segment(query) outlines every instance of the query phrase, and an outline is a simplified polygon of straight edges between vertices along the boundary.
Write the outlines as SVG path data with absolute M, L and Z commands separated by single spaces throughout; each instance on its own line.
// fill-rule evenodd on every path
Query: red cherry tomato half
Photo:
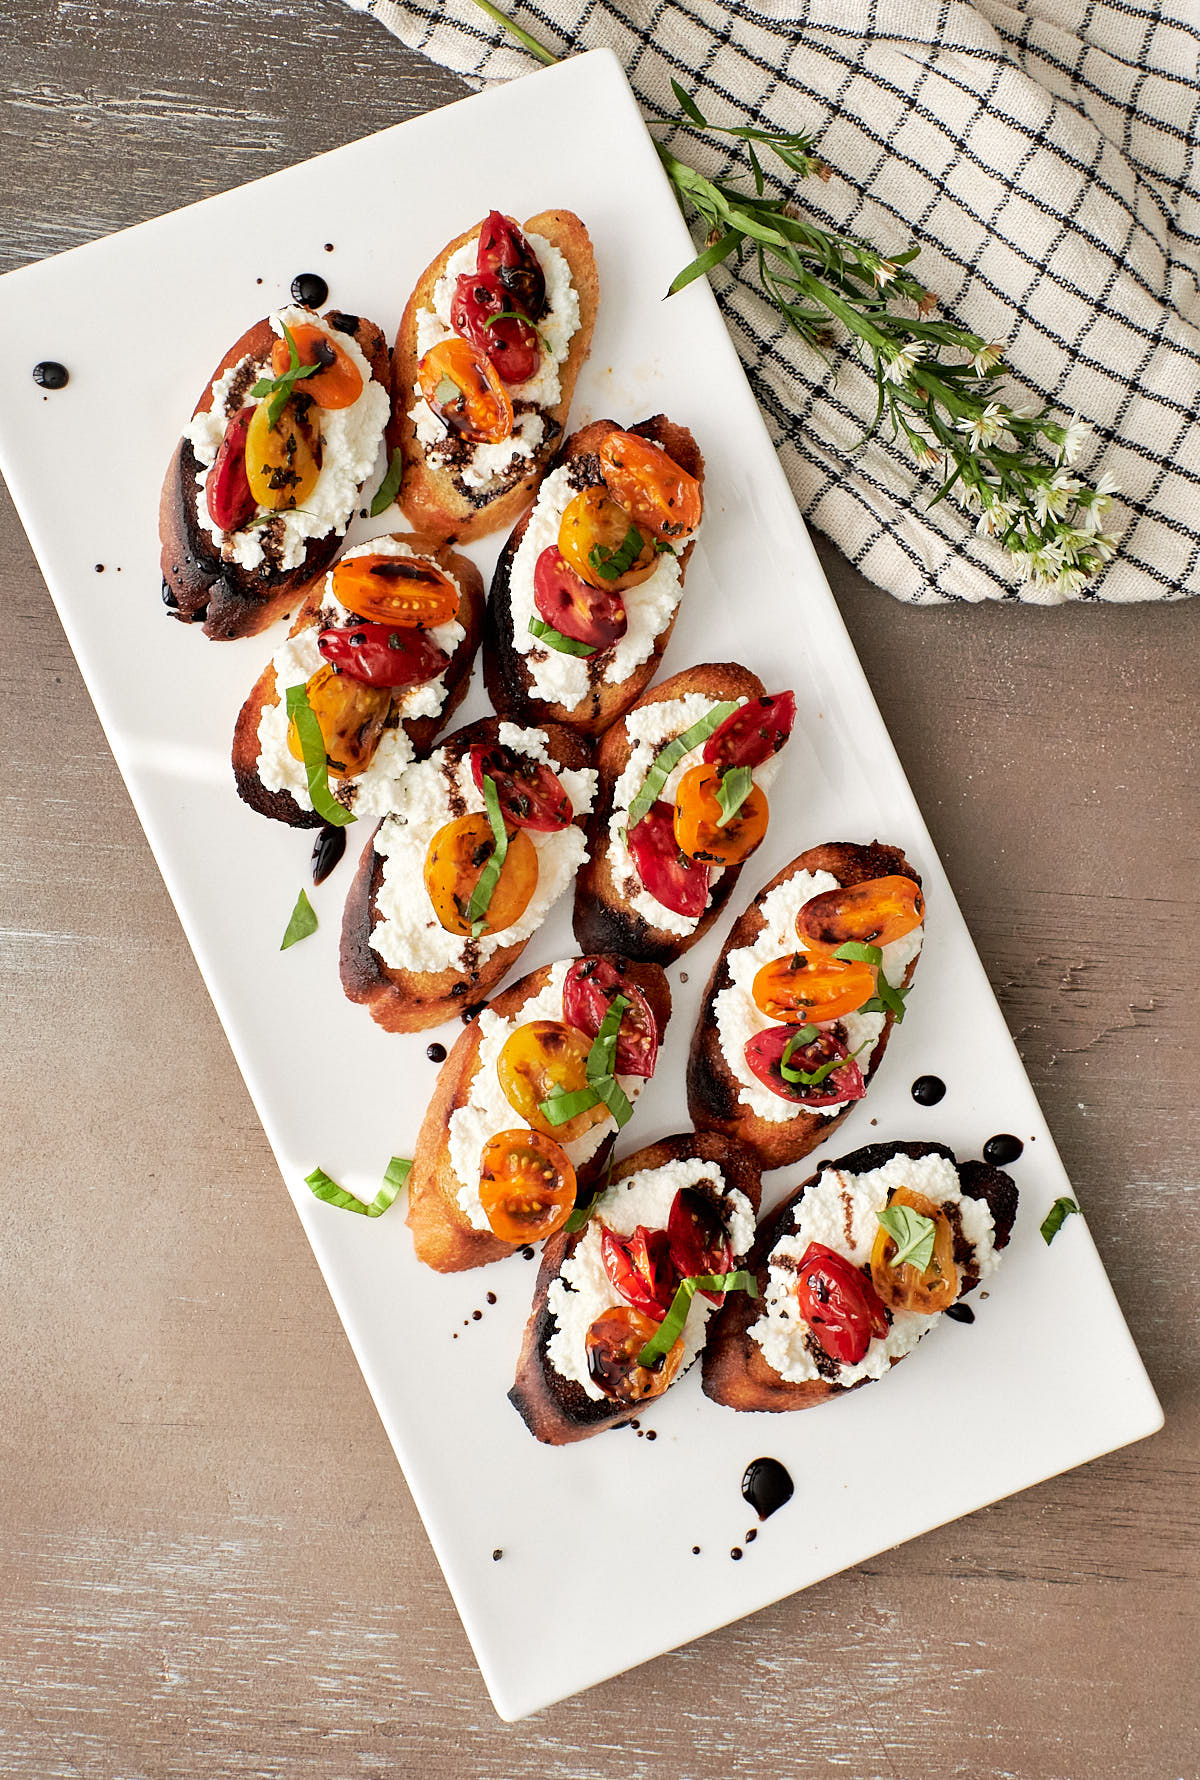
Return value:
M 319 652 L 339 673 L 370 686 L 403 689 L 424 684 L 440 675 L 449 664 L 449 656 L 420 631 L 396 630 L 382 624 L 362 621 L 352 625 L 322 629 L 317 639 Z
M 614 995 L 619 993 L 629 1001 L 630 1007 L 623 1013 L 617 1039 L 616 1070 L 618 1074 L 648 1078 L 653 1075 L 656 1063 L 659 1037 L 655 1016 L 641 989 L 606 958 L 584 958 L 572 964 L 564 981 L 563 1012 L 565 1021 L 594 1040 Z
M 705 744 L 702 757 L 703 763 L 753 767 L 761 764 L 781 750 L 790 735 L 796 716 L 795 694 L 789 690 L 779 694 L 753 699 L 730 715 L 713 733 Z
M 456 282 L 450 313 L 451 328 L 489 357 L 505 384 L 520 384 L 535 376 L 540 359 L 540 346 L 537 332 L 529 322 L 518 318 L 511 299 L 495 276 L 477 273 L 461 275 Z
M 494 781 L 502 813 L 515 826 L 539 832 L 559 831 L 570 825 L 574 814 L 570 799 L 559 779 L 549 766 L 497 744 L 474 744 L 470 751 L 471 772 L 477 789 L 482 793 L 485 774 Z
M 702 1193 L 693 1188 L 681 1188 L 676 1194 L 669 1217 L 667 1231 L 671 1260 L 679 1278 L 728 1273 L 732 1266 L 732 1250 L 723 1222 L 715 1209 Z M 724 1301 L 724 1292 L 705 1291 L 702 1295 L 718 1306 Z
M 868 1277 L 845 1257 L 821 1243 L 812 1242 L 804 1253 L 796 1278 L 795 1293 L 802 1317 L 808 1322 L 820 1346 L 830 1358 L 842 1364 L 855 1365 L 863 1359 L 874 1336 L 885 1337 L 890 1326 L 884 1307 Z
M 540 318 L 546 306 L 544 273 L 535 251 L 515 221 L 493 210 L 485 220 L 481 228 L 477 258 L 477 269 L 481 274 L 494 276 L 510 300 L 508 306 L 517 308 L 535 322 Z
M 628 834 L 627 844 L 637 872 L 647 891 L 666 908 L 679 915 L 694 918 L 703 914 L 708 901 L 709 866 L 681 854 L 674 832 L 674 805 L 658 800 Z
M 601 1252 L 606 1272 L 613 1286 L 629 1304 L 660 1323 L 670 1307 L 677 1281 L 671 1259 L 668 1232 L 639 1225 L 631 1236 L 622 1236 L 602 1225 Z
M 627 630 L 627 614 L 621 593 L 588 585 L 565 560 L 557 546 L 549 546 L 539 554 L 534 571 L 534 602 L 540 617 L 566 637 L 604 649 L 619 640 Z
M 247 432 L 255 412 L 254 407 L 244 407 L 228 421 L 224 436 L 205 483 L 205 493 L 212 521 L 224 532 L 237 532 L 255 514 L 257 504 L 249 484 L 246 463 L 246 444 Z
M 813 1072 L 837 1055 L 846 1060 L 819 1084 L 810 1087 L 786 1081 L 781 1072 L 783 1055 L 788 1043 L 803 1027 L 796 1025 L 774 1025 L 756 1034 L 744 1045 L 746 1062 L 756 1078 L 780 1097 L 810 1107 L 826 1106 L 862 1098 L 867 1090 L 858 1062 L 849 1056 L 844 1039 L 836 1029 L 824 1029 L 810 1042 L 794 1049 L 788 1067 Z

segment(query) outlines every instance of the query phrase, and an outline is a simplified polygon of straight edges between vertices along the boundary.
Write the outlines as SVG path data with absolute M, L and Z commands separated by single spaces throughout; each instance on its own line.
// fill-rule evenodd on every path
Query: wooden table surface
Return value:
M 1168 1415 L 1162 1435 L 937 1532 L 513 1728 L 495 1719 L 446 1590 L 123 789 L 20 526 L 0 492 L 0 722 L 7 764 L 0 880 L 0 1077 L 9 1161 L 0 1250 L 0 1776 L 157 1780 L 157 1776 L 488 1777 L 492 1780 L 726 1780 L 730 1776 L 904 1776 L 908 1780 L 1192 1780 L 1200 1770 L 1197 1556 L 1197 1033 L 1197 607 L 902 609 L 824 546 L 825 566 Z M 105 0 L 0 0 L 10 96 L 3 112 L 0 251 L 4 270 L 220 190 L 457 97 L 459 84 L 335 0 Z

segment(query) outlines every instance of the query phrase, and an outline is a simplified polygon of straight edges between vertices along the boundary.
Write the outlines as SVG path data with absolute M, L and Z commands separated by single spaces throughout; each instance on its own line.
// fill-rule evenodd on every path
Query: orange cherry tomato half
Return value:
M 586 1066 L 592 1042 L 581 1030 L 562 1022 L 540 1019 L 526 1022 L 515 1029 L 502 1047 L 496 1066 L 499 1083 L 510 1105 L 534 1130 L 555 1138 L 561 1145 L 571 1144 L 610 1115 L 602 1101 L 557 1124 L 541 1111 L 541 1104 L 557 1092 L 576 1093 L 588 1089 Z
M 703 501 L 700 482 L 677 464 L 660 445 L 629 432 L 612 432 L 606 438 L 598 451 L 602 476 L 615 501 L 630 515 L 641 530 L 664 542 L 694 532 L 702 517 Z
M 460 336 L 452 336 L 432 348 L 418 363 L 418 379 L 421 391 L 431 409 L 454 431 L 469 441 L 497 443 L 512 436 L 514 424 L 512 402 L 491 360 Z
M 954 1259 L 954 1236 L 949 1220 L 942 1208 L 926 1196 L 901 1186 L 889 1193 L 888 1206 L 906 1206 L 935 1223 L 934 1247 L 929 1266 L 922 1270 L 907 1262 L 897 1267 L 892 1264 L 897 1244 L 881 1225 L 872 1248 L 870 1263 L 872 1281 L 880 1299 L 887 1307 L 929 1315 L 945 1310 L 958 1297 L 958 1274 Z
M 719 766 L 701 763 L 688 770 L 679 782 L 674 813 L 674 834 L 681 852 L 690 858 L 710 865 L 727 866 L 740 864 L 759 846 L 767 829 L 769 813 L 766 795 L 753 783 L 747 796 L 730 819 L 723 822 L 723 812 L 717 796 L 723 776 Z
M 338 601 L 356 616 L 401 628 L 432 628 L 454 619 L 460 607 L 460 594 L 452 581 L 435 565 L 417 557 L 380 554 L 354 556 L 340 561 L 333 570 L 333 592 Z
M 590 486 L 575 495 L 561 515 L 557 548 L 568 566 L 588 585 L 614 593 L 639 584 L 654 573 L 657 560 L 652 537 L 639 531 L 629 513 L 619 506 L 602 486 Z M 632 552 L 627 567 L 620 570 L 612 565 L 625 561 L 627 550 Z
M 391 690 L 371 685 L 338 672 L 326 663 L 305 684 L 308 702 L 319 723 L 325 746 L 329 776 L 350 779 L 365 771 L 373 758 L 391 708 Z M 303 752 L 294 718 L 288 724 L 288 748 L 295 758 L 303 761 Z
M 486 1143 L 480 1157 L 480 1201 L 493 1233 L 502 1240 L 519 1246 L 550 1236 L 565 1223 L 575 1205 L 576 1175 L 569 1158 L 558 1143 L 536 1131 L 515 1129 L 494 1134 Z
M 857 1009 L 875 993 L 875 977 L 870 965 L 798 952 L 773 961 L 761 967 L 754 979 L 751 992 L 756 1005 L 769 1019 L 792 1022 L 798 1015 L 809 1022 L 834 1020 Z
M 473 931 L 467 912 L 475 887 L 494 850 L 494 840 L 487 814 L 477 813 L 453 820 L 437 831 L 428 848 L 424 868 L 424 882 L 439 923 L 450 933 L 466 935 Z M 508 850 L 482 923 L 482 934 L 503 932 L 520 919 L 536 890 L 538 879 L 537 851 L 525 830 L 515 829 L 508 833 Z
M 286 510 L 302 506 L 315 486 L 320 473 L 322 457 L 321 440 L 317 413 L 309 402 L 294 397 L 286 403 L 273 427 L 269 420 L 270 398 L 263 398 L 253 412 L 245 435 L 245 465 L 248 484 L 256 505 L 267 510 Z
M 302 365 L 320 364 L 322 369 L 297 383 L 296 388 L 313 399 L 319 407 L 329 410 L 343 409 L 352 405 L 362 393 L 363 381 L 361 373 L 344 349 L 322 328 L 314 324 L 302 324 L 290 330 Z M 280 376 L 289 369 L 291 362 L 287 341 L 281 337 L 273 344 L 271 360 L 273 374 Z
M 918 883 L 898 874 L 832 890 L 813 897 L 799 911 L 795 925 L 798 935 L 810 951 L 832 954 L 844 943 L 856 941 L 881 947 L 919 927 L 924 920 L 924 899 Z
M 585 1338 L 589 1376 L 605 1396 L 622 1403 L 636 1404 L 659 1396 L 669 1387 L 684 1356 L 681 1336 L 655 1368 L 643 1368 L 636 1363 L 642 1347 L 656 1334 L 658 1322 L 633 1307 L 618 1306 L 604 1313 L 591 1324 Z

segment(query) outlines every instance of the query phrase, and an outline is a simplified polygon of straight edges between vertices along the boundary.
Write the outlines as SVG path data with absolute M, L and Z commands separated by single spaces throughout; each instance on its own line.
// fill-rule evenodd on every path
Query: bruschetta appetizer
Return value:
M 682 954 L 706 932 L 732 892 L 743 860 L 761 843 L 769 817 L 766 791 L 794 722 L 795 701 L 791 691 L 767 696 L 761 681 L 739 664 L 708 663 L 683 671 L 650 690 L 602 738 L 596 759 L 601 783 L 589 831 L 589 858 L 577 881 L 573 927 L 581 948 L 613 950 L 665 964 Z
M 324 575 L 345 534 L 362 488 L 375 468 L 390 411 L 390 360 L 382 330 L 362 318 L 331 309 L 323 317 L 303 306 L 290 306 L 255 324 L 225 355 L 202 395 L 168 470 L 160 502 L 163 598 L 171 614 L 187 622 L 203 622 L 205 635 L 222 640 L 254 634 L 296 607 L 308 588 Z
M 915 1141 L 873 1144 L 825 1165 L 791 1195 L 763 1226 L 750 1257 L 760 1296 L 731 1295 L 710 1333 L 703 1360 L 703 1389 L 713 1401 L 741 1411 L 786 1411 L 820 1404 L 885 1374 L 993 1271 L 1010 1239 L 1017 1208 L 1017 1190 L 1009 1175 L 980 1161 L 958 1164 L 952 1151 L 941 1144 Z
M 711 974 L 691 1049 L 688 1071 L 688 1112 L 698 1128 L 724 1132 L 753 1148 L 765 1170 L 789 1164 L 810 1152 L 840 1124 L 863 1095 L 883 1056 L 894 1023 L 903 1013 L 903 993 L 911 982 L 924 937 L 924 901 L 918 876 L 898 849 L 875 842 L 868 846 L 834 842 L 808 850 L 783 869 L 757 896 L 735 926 Z
M 672 1004 L 666 979 L 658 967 L 597 955 L 542 966 L 502 993 L 462 1033 L 443 1066 L 419 1135 L 408 1185 L 408 1221 L 418 1259 L 443 1273 L 483 1265 L 554 1233 L 592 1196 L 593 1182 L 645 1083 L 652 1075 Z
M 657 1141 L 620 1162 L 581 1230 L 562 1230 L 546 1244 L 510 1400 L 539 1441 L 558 1445 L 576 1441 L 636 1417 L 692 1364 L 705 1343 L 710 1317 L 731 1293 L 682 1283 L 725 1278 L 736 1287 L 736 1271 L 753 1242 L 761 1186 L 758 1168 L 745 1149 L 713 1135 L 687 1133 Z
M 510 525 L 528 502 L 561 440 L 578 373 L 589 352 L 599 291 L 590 239 L 578 216 L 554 209 L 530 218 L 522 228 L 498 211 L 450 243 L 423 273 L 402 315 L 393 360 L 393 417 L 388 444 L 400 450 L 403 468 L 399 502 L 415 528 L 445 539 L 466 540 Z
M 570 888 L 585 851 L 584 823 L 593 803 L 596 779 L 585 743 L 571 732 L 551 726 L 527 729 L 488 718 L 456 732 L 426 757 L 405 768 L 395 792 L 393 813 L 384 818 L 366 846 L 346 904 L 341 941 L 341 980 L 347 997 L 368 1007 L 374 1019 L 389 1031 L 416 1031 L 441 1022 L 487 997 L 516 960 L 554 902 Z
M 308 598 L 286 641 L 278 648 L 246 700 L 234 731 L 233 764 L 238 793 L 257 812 L 297 827 L 319 826 L 324 818 L 313 810 L 301 741 L 286 708 L 287 689 L 302 685 L 324 740 L 329 786 L 336 800 L 359 817 L 381 817 L 393 811 L 399 775 L 418 753 L 427 751 L 464 696 L 481 631 L 484 602 L 480 573 L 469 560 L 415 534 L 378 537 L 345 553 Z
M 703 459 L 690 432 L 660 414 L 626 431 L 610 420 L 594 421 L 571 437 L 505 547 L 494 573 L 488 611 L 484 664 L 487 687 L 496 709 L 525 721 L 558 721 L 593 735 L 603 732 L 634 703 L 653 677 L 670 638 L 702 509 Z

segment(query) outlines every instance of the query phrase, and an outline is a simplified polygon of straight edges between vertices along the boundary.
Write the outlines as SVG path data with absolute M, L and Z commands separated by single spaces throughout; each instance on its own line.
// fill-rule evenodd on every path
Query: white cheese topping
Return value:
M 690 1157 L 636 1173 L 613 1185 L 601 1198 L 583 1236 L 548 1290 L 548 1304 L 557 1324 L 547 1343 L 547 1358 L 561 1376 L 578 1382 L 593 1400 L 602 1400 L 604 1395 L 592 1382 L 587 1365 L 586 1336 L 590 1325 L 607 1310 L 625 1304 L 605 1271 L 601 1248 L 601 1224 L 626 1237 L 642 1224 L 649 1229 L 665 1229 L 677 1192 L 707 1180 L 723 1195 L 727 1232 L 736 1266 L 752 1245 L 756 1224 L 750 1203 L 739 1190 L 727 1187 L 718 1164 Z M 716 1307 L 701 1293 L 695 1294 L 682 1333 L 684 1349 L 680 1372 L 689 1366 L 704 1346 L 706 1323 Z
M 333 329 L 308 309 L 288 307 L 269 317 L 273 330 L 282 339 L 284 327 L 319 326 L 358 369 L 363 379 L 363 389 L 354 403 L 342 409 L 313 409 L 319 419 L 322 453 L 320 474 L 302 509 L 280 511 L 270 530 L 280 537 L 279 559 L 270 565 L 286 571 L 302 563 L 308 540 L 346 532 L 360 489 L 374 467 L 390 410 L 389 393 L 373 378 L 370 364 L 354 337 Z M 236 380 L 248 391 L 259 375 L 273 377 L 269 355 L 254 364 L 255 376 L 244 379 L 245 360 L 232 367 L 212 385 L 212 401 L 208 410 L 195 416 L 185 431 L 201 469 L 196 477 L 198 518 L 224 559 L 253 570 L 267 561 L 262 527 L 226 534 L 212 521 L 204 485 L 227 428 L 226 400 Z
M 821 1351 L 808 1324 L 803 1320 L 795 1294 L 796 1269 L 811 1241 L 826 1245 L 859 1266 L 867 1264 L 878 1229 L 878 1215 L 892 1190 L 904 1186 L 940 1205 L 956 1207 L 961 1234 L 974 1250 L 974 1270 L 982 1281 L 991 1275 L 999 1264 L 991 1212 L 986 1202 L 962 1193 L 956 1167 L 937 1153 L 914 1159 L 900 1153 L 879 1168 L 857 1176 L 827 1167 L 799 1202 L 792 1219 L 794 1232 L 781 1236 L 770 1253 L 762 1316 L 748 1330 L 769 1366 L 788 1382 L 797 1383 L 825 1376 L 843 1387 L 882 1376 L 893 1360 L 907 1354 L 942 1317 L 897 1309 L 887 1336 L 873 1338 L 861 1363 L 832 1366 L 822 1353 L 823 1371 L 813 1353 Z
M 756 1005 L 751 991 L 756 974 L 766 964 L 805 949 L 794 927 L 800 908 L 815 896 L 839 887 L 837 879 L 827 872 L 809 873 L 801 870 L 783 882 L 767 896 L 761 907 L 762 929 L 754 945 L 730 952 L 727 963 L 732 983 L 715 998 L 714 1010 L 722 1053 L 739 1086 L 739 1101 L 761 1118 L 772 1123 L 786 1123 L 804 1109 L 830 1118 L 847 1102 L 805 1108 L 774 1093 L 753 1074 L 745 1058 L 745 1045 L 754 1035 L 775 1024 Z M 840 1023 L 845 1029 L 848 1052 L 853 1053 L 865 1046 L 859 1061 L 864 1070 L 885 1022 L 884 1014 L 852 1012 L 835 1021 L 819 1022 L 823 1030 Z M 923 943 L 923 926 L 883 947 L 882 969 L 889 983 L 899 984 Z

